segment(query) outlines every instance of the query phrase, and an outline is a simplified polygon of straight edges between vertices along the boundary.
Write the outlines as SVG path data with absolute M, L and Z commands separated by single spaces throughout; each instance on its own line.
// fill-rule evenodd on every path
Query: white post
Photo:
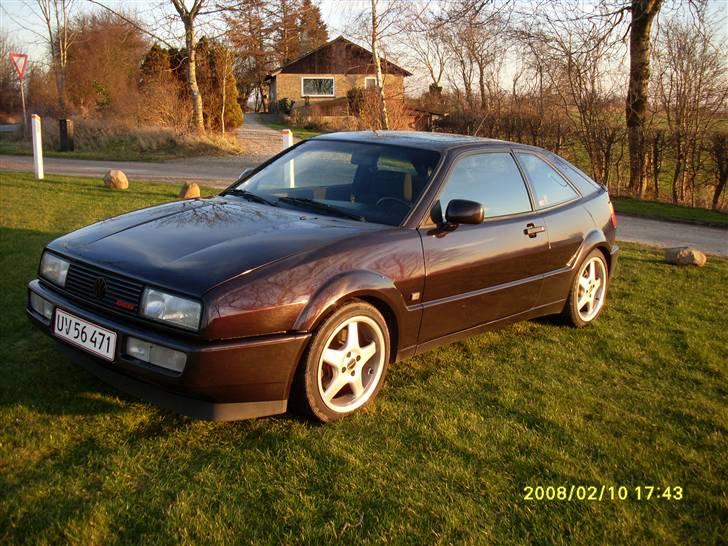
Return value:
M 284 150 L 293 145 L 293 137 L 291 129 L 285 129 L 281 131 L 282 137 L 282 149 Z
M 282 149 L 285 150 L 293 145 L 293 137 L 291 129 L 285 129 L 281 131 L 282 137 Z M 290 159 L 288 162 L 287 171 L 286 175 L 287 175 L 289 182 L 289 188 L 295 188 L 295 177 L 294 160 Z
M 41 119 L 39 115 L 33 114 L 31 117 L 32 143 L 33 147 L 34 167 L 35 175 L 36 179 L 44 179 L 44 174 L 42 148 Z

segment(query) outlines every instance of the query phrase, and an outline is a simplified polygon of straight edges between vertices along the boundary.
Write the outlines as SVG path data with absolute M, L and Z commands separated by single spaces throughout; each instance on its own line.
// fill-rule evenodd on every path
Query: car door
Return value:
M 563 300 L 567 297 L 572 277 L 573 259 L 583 243 L 590 227 L 594 229 L 594 223 L 586 210 L 581 203 L 581 196 L 566 178 L 559 172 L 541 155 L 531 151 L 517 150 L 515 156 L 530 185 L 535 207 L 540 212 L 549 237 L 549 253 L 545 262 L 548 266 L 538 305 L 546 305 Z
M 534 212 L 527 186 L 510 150 L 467 152 L 456 158 L 449 170 L 446 179 L 434 204 L 431 217 L 442 217 L 451 199 L 466 199 L 482 203 L 485 213 L 484 223 L 477 225 L 460 225 L 453 228 L 439 227 L 435 221 L 425 221 L 419 228 L 424 253 L 426 279 L 423 297 L 423 315 L 419 339 L 420 344 L 529 310 L 538 300 L 543 273 L 548 269 L 544 262 L 548 254 L 548 240 L 541 216 Z

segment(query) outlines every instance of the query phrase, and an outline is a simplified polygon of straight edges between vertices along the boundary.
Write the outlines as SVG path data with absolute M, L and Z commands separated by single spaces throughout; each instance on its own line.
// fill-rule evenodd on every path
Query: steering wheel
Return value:
M 389 196 L 384 196 L 377 200 L 376 205 L 379 208 L 384 202 L 391 201 L 397 204 L 403 205 L 409 209 L 411 205 L 410 203 L 400 198 Z

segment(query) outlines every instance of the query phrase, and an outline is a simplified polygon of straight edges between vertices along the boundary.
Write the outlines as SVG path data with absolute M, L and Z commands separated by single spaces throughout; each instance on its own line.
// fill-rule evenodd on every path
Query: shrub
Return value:
M 347 98 L 351 115 L 359 115 L 361 111 L 364 100 L 364 90 L 359 87 L 352 87 L 347 93 Z
M 294 104 L 295 106 L 295 102 L 285 97 L 278 101 L 278 107 L 280 112 L 286 115 L 290 116 L 293 110 Z

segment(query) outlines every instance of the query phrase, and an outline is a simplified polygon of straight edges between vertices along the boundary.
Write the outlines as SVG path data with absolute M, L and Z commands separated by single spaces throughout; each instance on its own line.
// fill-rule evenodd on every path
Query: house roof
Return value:
M 286 71 L 286 69 L 320 53 L 323 50 L 330 47 L 338 42 L 351 47 L 358 52 L 370 57 L 373 53 L 341 35 L 298 58 L 285 64 L 269 74 L 267 78 L 271 78 L 282 72 Z M 412 73 L 397 65 L 385 59 L 380 57 L 383 71 L 390 73 L 396 72 L 404 76 L 411 76 Z

